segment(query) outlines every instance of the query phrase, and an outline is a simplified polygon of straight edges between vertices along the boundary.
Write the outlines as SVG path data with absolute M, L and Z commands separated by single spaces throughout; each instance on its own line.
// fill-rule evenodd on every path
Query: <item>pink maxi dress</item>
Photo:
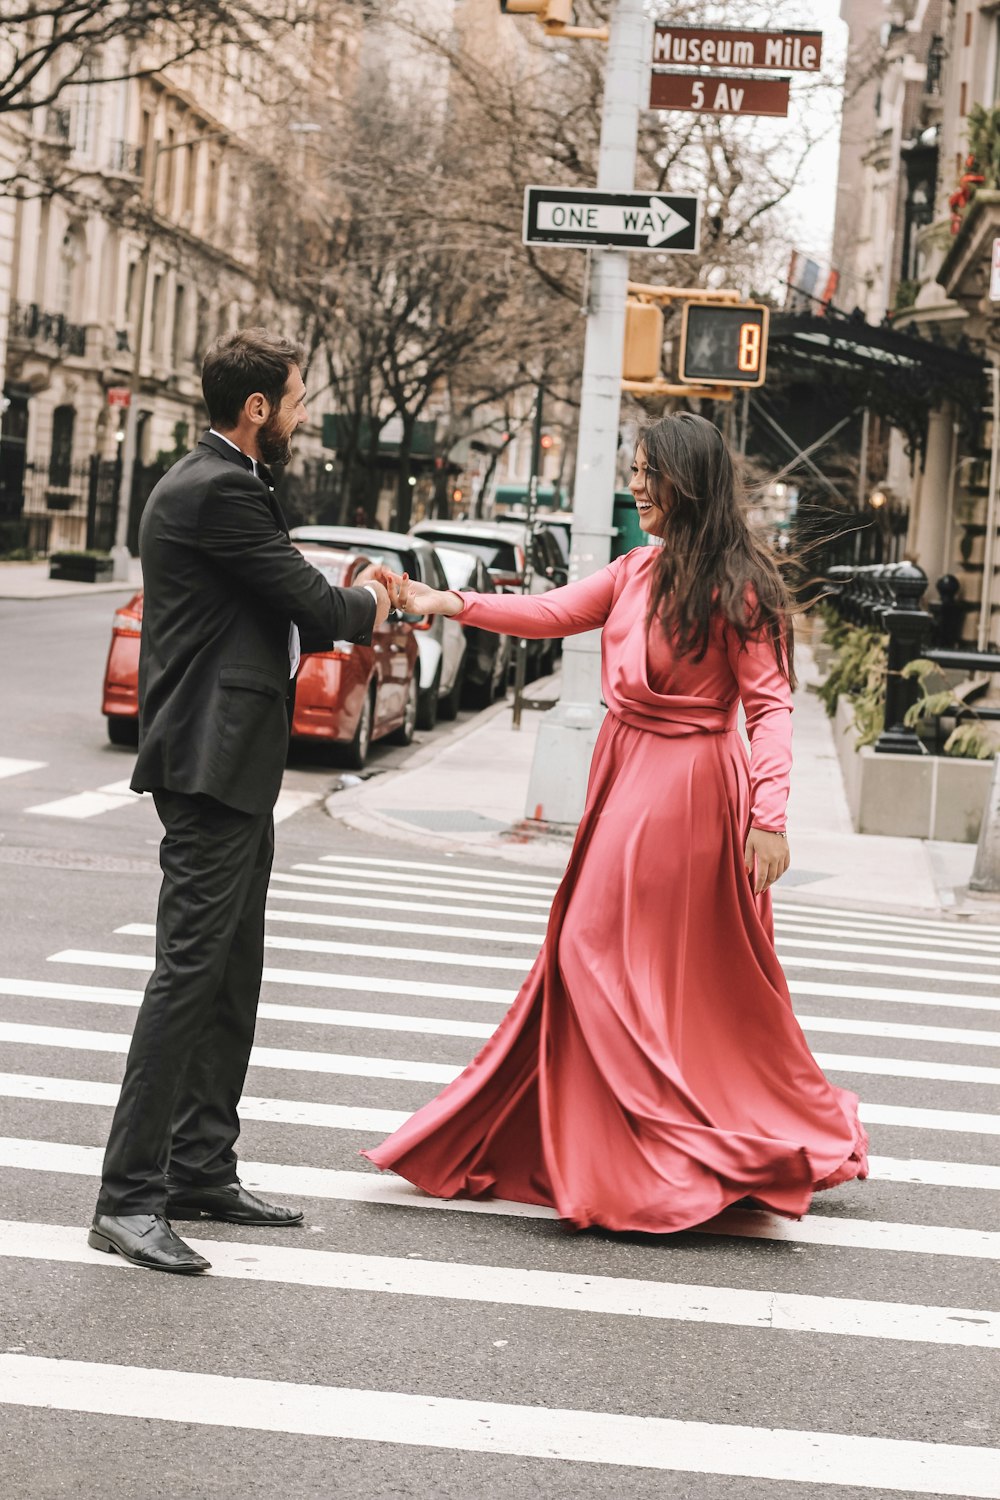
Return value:
M 645 625 L 656 548 L 643 546 L 586 579 L 537 597 L 464 595 L 463 622 L 530 638 L 558 637 L 602 627 L 602 683 L 608 711 L 595 747 L 584 813 L 536 962 L 498 1030 L 460 1076 L 366 1157 L 437 1197 L 499 1198 L 549 1206 L 573 1226 L 660 1233 L 695 1227 L 744 1197 L 787 1217 L 806 1214 L 814 1191 L 867 1175 L 866 1142 L 855 1095 L 830 1085 L 811 1054 L 796 1018 L 775 949 L 770 894 L 755 897 L 742 859 L 749 826 L 783 830 L 791 760 L 791 692 L 767 641 L 745 645 L 719 620 L 702 661 L 675 659 L 662 627 Z M 749 761 L 735 722 L 741 698 L 751 745 Z

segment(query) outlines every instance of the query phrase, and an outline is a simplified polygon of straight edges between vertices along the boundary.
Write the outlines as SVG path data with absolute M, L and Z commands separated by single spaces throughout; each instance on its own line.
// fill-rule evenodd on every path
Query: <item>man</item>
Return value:
M 300 353 L 293 344 L 255 328 L 220 337 L 204 359 L 203 390 L 212 426 L 193 452 L 174 465 L 152 492 L 139 529 L 145 593 L 139 675 L 140 741 L 132 788 L 151 792 L 165 831 L 159 856 L 163 875 L 157 918 L 155 967 L 140 1008 L 105 1157 L 102 1185 L 88 1242 L 145 1268 L 193 1274 L 209 1265 L 172 1230 L 169 1218 L 208 1218 L 258 1226 L 299 1223 L 303 1214 L 269 1204 L 241 1187 L 236 1170 L 237 1109 L 251 1049 L 263 962 L 264 908 L 273 851 L 273 813 L 288 747 L 286 695 L 300 655 L 300 632 L 319 650 L 342 638 L 369 644 L 372 628 L 389 613 L 392 575 L 371 567 L 353 589 L 332 588 L 290 543 L 266 465 L 289 461 L 291 436 L 306 417 Z

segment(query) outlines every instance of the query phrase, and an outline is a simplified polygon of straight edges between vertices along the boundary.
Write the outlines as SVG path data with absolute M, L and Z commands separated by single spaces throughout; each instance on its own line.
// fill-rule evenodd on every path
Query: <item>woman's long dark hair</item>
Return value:
M 794 686 L 789 598 L 775 558 L 765 544 L 754 536 L 746 519 L 744 496 L 729 449 L 718 427 L 700 416 L 687 411 L 670 415 L 648 426 L 638 437 L 647 459 L 647 493 L 664 512 L 663 545 L 654 568 L 648 623 L 659 620 L 680 655 L 700 661 L 708 646 L 713 618 L 721 615 L 743 644 L 751 637 L 766 636 L 772 643 L 778 665 Z

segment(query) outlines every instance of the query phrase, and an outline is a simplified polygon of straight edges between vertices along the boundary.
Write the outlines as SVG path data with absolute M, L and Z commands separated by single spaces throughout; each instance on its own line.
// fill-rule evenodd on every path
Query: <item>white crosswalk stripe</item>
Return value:
M 46 769 L 46 762 L 5 757 L 0 757 L 0 779 L 3 779 L 24 774 L 34 770 Z
M 131 791 L 128 780 L 122 780 L 91 790 L 84 791 L 26 808 L 28 813 L 44 816 L 78 820 L 90 818 L 104 813 L 117 811 L 140 805 L 141 796 Z
M 284 953 L 295 967 L 266 967 L 247 1094 L 240 1103 L 248 1141 L 240 1175 L 251 1191 L 306 1200 L 307 1218 L 332 1223 L 322 1247 L 252 1230 L 185 1234 L 212 1262 L 200 1300 L 258 1282 L 285 1305 L 319 1293 L 384 1302 L 378 1325 L 413 1330 L 409 1306 L 449 1309 L 450 1319 L 544 1314 L 564 1347 L 622 1321 L 727 1330 L 761 1378 L 797 1355 L 796 1337 L 813 1339 L 817 1372 L 825 1349 L 889 1351 L 902 1370 L 906 1344 L 983 1360 L 1000 1348 L 1000 1299 L 997 1294 L 1000 1113 L 991 1105 L 1000 1065 L 1000 929 L 777 900 L 776 931 L 799 1021 L 818 1057 L 831 1077 L 862 1092 L 861 1116 L 874 1136 L 870 1183 L 826 1194 L 800 1222 L 738 1204 L 667 1249 L 576 1238 L 571 1270 L 562 1268 L 550 1209 L 500 1200 L 434 1200 L 392 1174 L 377 1174 L 353 1154 L 403 1123 L 415 1099 L 433 1096 L 488 1039 L 535 957 L 558 880 L 505 867 L 334 853 L 274 872 L 267 911 L 267 958 Z M 210 1348 L 194 1369 L 180 1359 L 134 1365 L 129 1350 L 91 1358 L 76 1359 L 0 1351 L 0 1406 L 209 1427 L 311 1435 L 335 1451 L 341 1440 L 490 1456 L 676 1473 L 697 1500 L 713 1496 L 713 1475 L 788 1482 L 821 1500 L 824 1489 L 1000 1498 L 1000 1453 L 992 1426 L 951 1424 L 951 1441 L 928 1441 L 869 1422 L 860 1403 L 846 1425 L 830 1421 L 821 1399 L 797 1406 L 793 1420 L 758 1423 L 698 1420 L 653 1404 L 654 1415 L 630 1416 L 595 1383 L 592 1404 L 563 1408 L 534 1397 L 498 1402 L 474 1372 L 456 1395 L 339 1382 L 252 1379 L 217 1363 Z M 25 1183 L 44 1183 L 54 1222 L 40 1222 L 37 1206 L 0 1221 L 0 1259 L 13 1277 L 62 1264 L 98 1298 L 105 1283 L 140 1308 L 146 1278 L 88 1245 L 81 1227 L 58 1213 L 58 1184 L 97 1185 L 108 1113 L 115 1103 L 132 1019 L 153 965 L 150 914 L 118 903 L 85 946 L 38 955 L 68 971 L 66 981 L 9 973 L 0 978 L 0 1188 L 12 1203 Z M 128 806 L 119 782 L 97 791 Z M 698 1360 L 716 1360 L 715 1345 L 703 1345 Z M 498 1234 L 497 1264 L 483 1251 Z M 502 1360 L 509 1329 L 491 1347 Z M 942 1296 L 939 1284 L 961 1287 L 959 1297 Z M 112 952 L 110 934 L 134 951 Z M 314 799 L 301 793 L 287 815 Z

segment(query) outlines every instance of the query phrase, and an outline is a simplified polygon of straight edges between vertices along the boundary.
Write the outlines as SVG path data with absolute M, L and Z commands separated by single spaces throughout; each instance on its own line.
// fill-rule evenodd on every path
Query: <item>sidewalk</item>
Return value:
M 520 732 L 513 729 L 510 706 L 501 703 L 415 755 L 404 770 L 380 776 L 332 795 L 327 802 L 328 813 L 351 827 L 440 854 L 486 855 L 558 871 L 566 864 L 571 839 L 525 819 L 527 785 L 541 713 L 525 712 Z M 964 889 L 972 869 L 976 846 L 861 835 L 852 830 L 829 722 L 816 696 L 806 689 L 815 672 L 810 651 L 797 645 L 797 667 L 802 680 L 794 702 L 795 758 L 789 814 L 789 836 L 794 864 L 781 883 L 782 898 L 802 903 L 991 919 L 1000 919 L 1000 906 L 989 902 L 965 904 Z
M 129 582 L 104 582 L 94 583 L 53 580 L 48 578 L 49 560 L 26 562 L 0 561 L 0 599 L 35 601 L 87 594 L 116 592 L 131 593 L 141 586 L 141 570 L 138 558 L 132 558 Z

